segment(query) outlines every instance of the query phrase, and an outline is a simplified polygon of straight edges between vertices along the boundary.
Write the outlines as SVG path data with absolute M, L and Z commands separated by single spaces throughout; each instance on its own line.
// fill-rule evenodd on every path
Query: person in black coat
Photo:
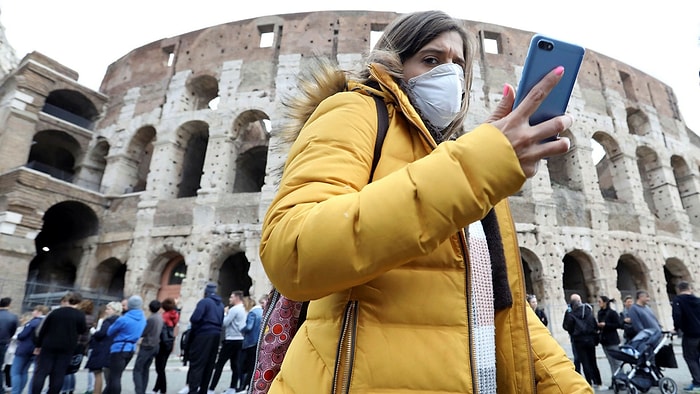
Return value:
M 600 296 L 598 299 L 599 310 L 597 316 L 599 332 L 600 344 L 609 363 L 611 370 L 611 376 L 614 376 L 622 361 L 616 359 L 610 354 L 610 350 L 616 350 L 619 348 L 620 340 L 618 329 L 622 328 L 620 322 L 619 314 L 610 305 L 616 301 L 605 296 Z
M 38 329 L 37 344 L 35 351 L 37 359 L 32 379 L 31 394 L 41 394 L 47 375 L 49 378 L 48 394 L 59 394 L 70 363 L 78 343 L 79 336 L 87 331 L 85 313 L 75 307 L 82 301 L 82 296 L 76 292 L 69 292 L 61 298 L 60 307 L 51 311 L 44 319 Z
M 674 330 L 682 332 L 682 348 L 684 360 L 686 361 L 692 380 L 691 384 L 683 389 L 687 391 L 692 391 L 700 388 L 700 298 L 693 294 L 691 286 L 687 281 L 680 281 L 676 287 L 679 294 L 674 298 L 673 305 L 672 314 L 674 325 Z
M 100 319 L 91 336 L 89 347 L 89 355 L 85 367 L 87 369 L 94 374 L 95 380 L 93 394 L 101 394 L 103 385 L 102 370 L 109 366 L 110 349 L 113 338 L 107 335 L 108 328 L 118 319 L 122 311 L 121 303 L 115 301 L 107 304 L 104 313 L 104 317 Z
M 565 313 L 562 326 L 570 335 L 575 354 L 579 359 L 587 381 L 592 385 L 594 389 L 602 388 L 602 383 L 596 360 L 595 351 L 597 339 L 597 323 L 590 305 L 581 301 L 580 295 L 576 294 L 571 294 L 569 308 Z

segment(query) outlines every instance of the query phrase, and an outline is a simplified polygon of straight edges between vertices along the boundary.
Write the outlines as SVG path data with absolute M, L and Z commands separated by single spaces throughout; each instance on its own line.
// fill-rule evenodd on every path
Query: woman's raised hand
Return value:
M 528 178 L 535 175 L 540 160 L 567 152 L 570 146 L 570 140 L 564 136 L 551 141 L 542 142 L 547 138 L 554 137 L 570 127 L 574 121 L 570 115 L 559 116 L 531 127 L 528 121 L 530 117 L 560 80 L 564 72 L 563 67 L 557 67 L 546 75 L 540 82 L 536 84 L 516 109 L 512 110 L 515 97 L 515 91 L 510 85 L 505 84 L 503 98 L 496 109 L 487 120 L 501 131 L 511 143 L 520 162 L 522 170 Z

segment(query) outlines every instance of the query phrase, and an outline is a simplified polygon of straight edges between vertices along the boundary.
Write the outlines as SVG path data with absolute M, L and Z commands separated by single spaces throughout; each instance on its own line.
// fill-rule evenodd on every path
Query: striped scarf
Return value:
M 495 327 L 495 311 L 508 307 L 512 305 L 512 297 L 508 284 L 506 268 L 497 220 L 492 210 L 482 221 L 478 221 L 469 225 L 467 231 L 467 237 L 470 267 L 469 272 L 472 317 L 470 329 L 472 333 L 477 375 L 476 381 L 478 393 L 497 394 Z

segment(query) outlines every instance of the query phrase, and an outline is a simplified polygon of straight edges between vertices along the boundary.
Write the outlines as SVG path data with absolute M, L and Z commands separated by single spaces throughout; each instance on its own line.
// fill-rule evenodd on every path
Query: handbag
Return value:
M 80 368 L 81 364 L 82 364 L 83 356 L 82 351 L 81 353 L 75 354 L 71 357 L 70 363 L 68 365 L 66 372 L 66 374 L 73 374 L 77 372 Z

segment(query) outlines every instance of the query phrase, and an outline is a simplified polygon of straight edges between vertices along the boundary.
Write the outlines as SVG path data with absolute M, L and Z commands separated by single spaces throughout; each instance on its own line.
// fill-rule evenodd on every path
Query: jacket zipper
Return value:
M 357 314 L 358 300 L 352 300 L 347 303 L 344 313 L 337 352 L 335 370 L 331 392 L 333 394 L 345 394 L 349 393 L 351 379 L 353 368 L 357 323 Z
M 532 346 L 529 333 L 529 326 L 527 320 L 527 315 L 526 310 L 529 306 L 525 302 L 519 303 L 521 311 L 521 315 L 523 316 L 523 322 L 525 329 L 528 333 L 524 339 L 526 341 L 529 358 L 529 368 L 531 379 L 531 385 L 532 393 L 536 393 L 537 391 L 536 375 L 534 367 L 534 361 L 532 351 Z M 512 221 L 508 223 L 511 236 L 511 242 L 516 246 L 515 250 L 517 259 L 516 261 L 522 261 L 522 258 L 520 254 L 520 249 L 517 242 L 516 231 Z M 504 206 L 507 212 L 507 216 L 512 217 L 510 205 L 508 200 L 506 200 Z M 523 270 L 518 270 L 520 282 L 525 284 L 524 274 Z
M 472 379 L 471 380 L 473 393 L 478 393 L 478 371 L 475 370 L 475 361 L 476 357 L 473 345 L 474 338 L 473 336 L 471 320 L 472 320 L 471 309 L 472 303 L 469 288 L 470 290 L 470 274 L 471 274 L 469 260 L 467 236 L 467 230 L 465 228 L 459 232 L 459 240 L 465 267 L 465 290 L 467 330 L 469 334 L 469 349 L 470 367 Z

